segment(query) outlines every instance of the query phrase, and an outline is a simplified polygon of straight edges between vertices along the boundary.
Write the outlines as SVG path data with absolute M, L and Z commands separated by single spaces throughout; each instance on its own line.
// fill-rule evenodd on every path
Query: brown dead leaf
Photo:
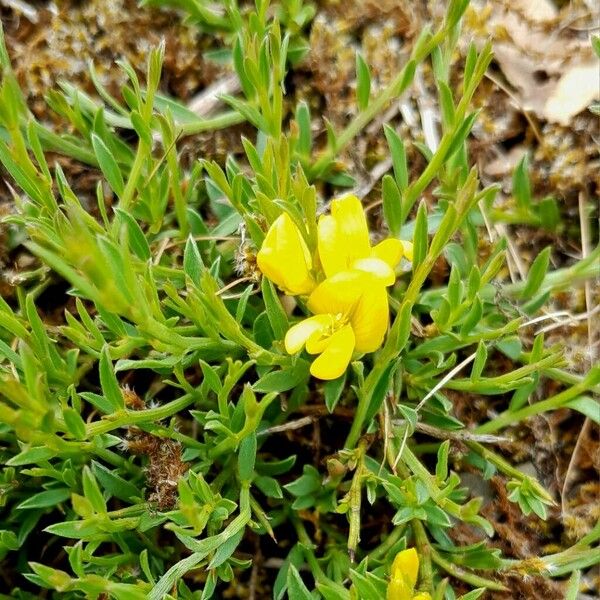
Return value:
M 587 109 L 595 99 L 600 98 L 600 63 L 594 55 L 587 34 L 556 27 L 558 14 L 554 5 L 546 0 L 518 0 L 509 5 L 501 3 L 487 3 L 489 15 L 486 21 L 486 27 L 493 37 L 495 58 L 503 74 L 514 90 L 514 95 L 520 109 L 532 112 L 545 121 L 568 126 L 576 115 Z
M 567 126 L 570 122 L 571 118 L 589 106 L 592 102 L 600 97 L 600 62 L 596 61 L 572 65 L 562 76 L 553 88 L 551 93 L 545 102 L 544 111 L 547 120 Z
M 555 4 L 549 0 L 512 0 L 512 6 L 516 11 L 520 11 L 525 18 L 533 22 L 546 23 L 554 21 L 558 17 L 558 12 Z

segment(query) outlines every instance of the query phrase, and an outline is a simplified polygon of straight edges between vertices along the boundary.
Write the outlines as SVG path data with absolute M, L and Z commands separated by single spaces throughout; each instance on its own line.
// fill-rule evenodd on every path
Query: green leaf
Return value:
M 473 112 L 466 117 L 459 128 L 456 130 L 449 148 L 446 154 L 446 158 L 450 158 L 460 149 L 470 132 L 478 116 L 479 112 Z
M 454 125 L 455 109 L 451 89 L 445 81 L 438 80 L 437 82 L 439 94 L 440 105 L 442 116 L 442 120 L 446 129 L 450 129 Z
M 496 347 L 507 356 L 513 360 L 518 360 L 521 354 L 522 350 L 522 342 L 518 336 L 510 336 L 496 343 Z
M 57 453 L 56 451 L 44 446 L 34 447 L 26 449 L 14 456 L 5 463 L 9 466 L 21 466 L 23 465 L 42 462 L 54 457 Z
M 351 598 L 350 593 L 342 586 L 338 584 L 339 587 L 334 587 L 335 584 L 333 582 L 329 583 L 326 584 L 322 583 L 317 583 L 317 589 L 321 594 L 325 600 L 350 600 Z
M 477 600 L 486 592 L 486 588 L 477 588 L 459 597 L 458 600 Z
M 217 548 L 208 566 L 209 569 L 217 568 L 228 560 L 236 549 L 244 536 L 245 530 L 243 527 Z
M 451 0 L 448 7 L 446 17 L 447 22 L 449 27 L 451 28 L 457 25 L 469 5 L 470 0 Z
M 450 444 L 449 440 L 445 440 L 440 446 L 438 450 L 437 456 L 436 471 L 436 476 L 440 484 L 444 482 L 448 476 L 448 458 L 449 454 Z
M 106 502 L 95 478 L 90 468 L 86 465 L 83 469 L 82 476 L 82 480 L 84 496 L 88 499 L 96 512 L 101 513 L 106 513 Z
M 114 372 L 112 362 L 109 356 L 108 348 L 105 344 L 100 357 L 99 366 L 99 374 L 102 391 L 104 396 L 111 406 L 114 411 L 123 410 L 125 405 L 122 392 Z
M 525 154 L 517 166 L 513 174 L 512 191 L 518 206 L 521 208 L 529 209 L 531 205 L 531 193 L 529 176 L 528 171 L 528 158 Z
M 223 388 L 221 381 L 215 369 L 204 361 L 200 359 L 199 363 L 203 374 L 203 377 L 207 384 L 210 389 L 217 394 L 221 392 Z
M 575 570 L 572 574 L 567 583 L 564 600 L 577 600 L 579 597 L 581 574 L 581 570 Z M 600 46 L 597 51 L 597 52 L 600 57 Z
M 309 363 L 302 359 L 298 359 L 294 366 L 275 371 L 268 373 L 259 379 L 252 387 L 254 391 L 262 393 L 275 392 L 283 392 L 294 388 L 308 379 L 309 371 Z
M 390 361 L 388 365 L 385 368 L 376 384 L 374 385 L 370 400 L 368 409 L 365 416 L 365 423 L 368 423 L 378 412 L 386 397 L 390 390 L 394 374 L 399 364 L 399 361 Z
M 487 348 L 483 340 L 480 340 L 477 349 L 475 358 L 473 364 L 470 377 L 471 381 L 477 381 L 480 377 L 484 367 L 487 361 L 488 353 Z
M 114 210 L 119 216 L 127 230 L 129 244 L 132 250 L 141 260 L 146 261 L 150 260 L 151 256 L 150 248 L 146 237 L 137 221 L 127 212 L 118 207 Z
M 556 200 L 551 197 L 545 197 L 537 205 L 537 212 L 539 216 L 541 226 L 546 229 L 554 232 L 560 222 L 560 211 Z
M 592 397 L 588 396 L 580 396 L 567 403 L 566 406 L 583 414 L 598 425 L 600 425 L 600 402 Z
M 341 377 L 326 382 L 323 387 L 325 403 L 329 413 L 333 412 L 344 390 L 347 376 L 345 372 Z
M 283 486 L 288 492 L 297 497 L 307 496 L 316 492 L 321 489 L 322 484 L 319 472 L 312 465 L 304 465 L 303 470 L 303 475 L 294 481 Z
M 309 157 L 312 147 L 311 115 L 309 106 L 306 102 L 302 101 L 297 105 L 295 118 L 299 131 L 298 141 L 296 146 L 298 153 L 302 156 Z
M 18 509 L 23 509 L 46 508 L 55 506 L 65 501 L 69 498 L 71 493 L 68 488 L 58 488 L 37 493 L 30 496 L 16 507 Z
M 395 237 L 399 237 L 402 225 L 402 207 L 400 191 L 394 179 L 389 175 L 385 175 L 382 181 L 382 188 L 383 210 L 385 219 L 391 234 Z
M 358 593 L 359 600 L 381 600 L 386 597 L 386 593 L 387 583 L 372 573 L 368 572 L 364 574 L 357 570 L 351 569 L 350 572 L 350 577 L 354 586 Z
M 252 432 L 241 441 L 239 449 L 238 460 L 239 477 L 242 482 L 247 481 L 251 481 L 253 476 L 257 449 L 257 443 L 256 432 Z
M 398 406 L 399 411 L 406 420 L 408 425 L 409 434 L 411 434 L 415 431 L 418 419 L 418 415 L 415 409 L 406 405 L 400 403 Z
M 477 50 L 474 42 L 470 42 L 466 57 L 463 75 L 463 84 L 464 88 L 468 87 L 473 76 L 474 71 L 477 60 Z
M 525 286 L 521 294 L 521 298 L 525 300 L 532 298 L 535 293 L 539 290 L 545 278 L 549 264 L 551 251 L 552 248 L 549 246 L 542 250 L 534 261 L 529 270 Z
M 415 229 L 413 241 L 413 272 L 416 272 L 417 268 L 423 261 L 427 253 L 428 245 L 427 211 L 425 201 L 420 202 L 415 223 Z
M 371 77 L 369 68 L 361 54 L 357 52 L 356 57 L 356 76 L 357 80 L 356 87 L 356 94 L 358 107 L 361 111 L 366 109 L 369 103 L 371 84 Z
M 469 274 L 468 282 L 467 287 L 467 298 L 472 301 L 481 289 L 481 275 L 479 270 L 477 266 L 473 265 Z
M 98 534 L 101 532 L 98 522 L 89 520 L 76 520 L 72 521 L 65 521 L 55 523 L 45 528 L 44 531 L 59 536 L 74 539 L 85 539 Z
M 453 311 L 457 308 L 462 301 L 463 297 L 464 287 L 459 270 L 456 266 L 452 265 L 451 271 L 448 284 L 447 298 L 451 309 Z
M 288 320 L 275 288 L 271 281 L 264 277 L 262 277 L 261 288 L 267 314 L 271 327 L 276 339 L 283 340 L 289 328 Z
M 98 462 L 92 460 L 92 471 L 98 481 L 108 493 L 117 498 L 126 502 L 131 502 L 133 498 L 142 497 L 142 490 L 125 479 Z
M 40 189 L 36 181 L 26 173 L 20 165 L 14 160 L 8 147 L 1 139 L 0 142 L 0 162 L 5 168 L 20 187 L 30 198 L 40 204 L 44 204 L 44 194 Z
M 391 154 L 395 179 L 398 187 L 400 191 L 404 191 L 408 186 L 408 171 L 405 147 L 403 142 L 394 129 L 386 124 L 384 127 L 384 132 Z M 403 214 L 403 222 L 407 215 Z
M 478 295 L 477 294 L 470 309 L 463 321 L 460 330 L 460 335 L 463 336 L 469 335 L 474 328 L 479 324 L 483 315 L 483 305 Z
M 278 461 L 265 462 L 261 461 L 257 461 L 256 470 L 262 474 L 275 476 L 283 474 L 289 471 L 295 463 L 296 459 L 296 455 L 291 455 L 285 459 Z
M 73 437 L 78 440 L 84 440 L 86 437 L 86 425 L 79 413 L 74 409 L 70 407 L 65 407 L 62 412 L 66 427 Z
M 205 269 L 205 268 L 198 246 L 192 236 L 190 235 L 185 244 L 183 265 L 185 274 L 190 278 L 193 283 L 197 285 L 199 284 L 201 275 Z
M 289 600 L 315 600 L 302 580 L 297 569 L 294 565 L 290 564 L 289 566 L 287 578 L 287 587 Z
M 283 499 L 283 493 L 281 488 L 277 480 L 271 477 L 265 476 L 258 476 L 254 478 L 253 483 L 265 496 L 277 499 Z
M 119 167 L 113 155 L 100 137 L 93 132 L 91 138 L 93 149 L 99 165 L 111 188 L 119 197 L 123 194 L 125 187 L 124 181 Z

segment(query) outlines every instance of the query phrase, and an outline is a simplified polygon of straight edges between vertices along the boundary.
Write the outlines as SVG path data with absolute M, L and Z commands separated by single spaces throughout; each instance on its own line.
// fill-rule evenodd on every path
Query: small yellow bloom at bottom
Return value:
M 390 581 L 388 585 L 386 598 L 389 600 L 431 600 L 430 594 L 426 592 L 420 592 L 415 594 L 414 589 L 417 581 L 419 566 L 419 560 L 417 552 L 413 547 L 400 552 L 396 556 L 392 565 Z
M 391 579 L 388 585 L 387 590 L 386 600 L 412 600 L 412 589 L 405 585 L 403 581 L 399 579 Z

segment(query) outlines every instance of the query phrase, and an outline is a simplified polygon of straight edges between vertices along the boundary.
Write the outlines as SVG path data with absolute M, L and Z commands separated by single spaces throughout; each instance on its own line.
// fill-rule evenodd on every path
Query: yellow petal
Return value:
M 318 245 L 319 257 L 326 277 L 330 277 L 339 272 L 347 269 L 348 254 L 346 251 L 346 246 L 337 222 L 331 215 L 324 215 L 319 218 L 318 227 Z
M 323 352 L 311 365 L 310 371 L 313 376 L 325 380 L 331 380 L 336 379 L 342 375 L 346 370 L 352 356 L 354 349 L 354 334 L 350 326 L 344 326 L 333 334 L 329 339 L 327 346 Z
M 389 286 L 394 284 L 396 277 L 393 269 L 386 261 L 374 257 L 356 260 L 352 265 L 352 268 L 366 272 L 373 276 L 377 281 L 379 283 L 385 286 Z
M 307 339 L 306 346 L 306 351 L 310 354 L 320 354 L 328 347 L 332 333 L 332 326 L 315 332 Z M 334 321 L 333 315 L 328 315 L 331 319 L 332 325 Z
M 419 558 L 415 548 L 409 548 L 398 553 L 395 558 L 392 565 L 392 579 L 399 579 L 404 581 L 412 590 L 416 584 L 419 568 Z
M 402 580 L 396 579 L 392 579 L 388 585 L 387 589 L 386 600 L 412 600 L 412 590 L 406 586 Z
M 404 254 L 404 244 L 408 243 L 394 238 L 389 238 L 384 240 L 372 248 L 371 256 L 382 260 L 388 264 L 393 270 L 399 264 Z
M 431 597 L 429 593 L 425 592 L 421 592 L 413 596 L 412 600 L 431 600 Z
M 412 262 L 413 258 L 413 245 L 411 242 L 405 241 L 401 241 L 401 242 L 403 246 L 403 252 L 404 256 L 407 260 Z
M 347 315 L 355 308 L 364 290 L 367 286 L 367 282 L 372 278 L 362 271 L 354 270 L 341 272 L 325 280 L 317 286 L 310 296 L 307 305 L 310 311 L 317 314 Z
M 308 294 L 315 288 L 315 283 L 311 275 L 312 261 L 309 250 L 300 232 L 287 213 L 282 213 L 271 226 L 257 255 L 257 263 L 262 273 L 285 292 L 292 295 L 303 295 Z
M 368 226 L 362 205 L 359 199 L 355 196 L 350 195 L 342 198 L 333 200 L 331 204 L 331 215 L 323 216 L 319 219 L 318 232 L 318 248 L 320 258 L 326 277 L 330 277 L 344 270 L 349 269 L 356 260 L 369 258 L 371 254 Z
M 329 315 L 316 315 L 300 322 L 290 328 L 287 332 L 284 340 L 286 351 L 290 354 L 294 354 L 298 352 L 303 348 L 310 336 L 317 332 L 330 326 L 333 318 Z
M 342 233 L 345 246 L 352 262 L 359 258 L 364 258 L 370 255 L 370 249 L 369 233 L 365 215 L 361 201 L 355 196 L 349 195 L 339 199 L 333 200 L 331 206 L 331 214 L 335 220 L 339 229 Z
M 364 287 L 363 292 L 350 318 L 351 324 L 355 335 L 357 352 L 372 352 L 378 349 L 381 345 L 388 327 L 389 319 L 389 312 L 388 295 L 385 287 L 371 279 L 371 284 Z

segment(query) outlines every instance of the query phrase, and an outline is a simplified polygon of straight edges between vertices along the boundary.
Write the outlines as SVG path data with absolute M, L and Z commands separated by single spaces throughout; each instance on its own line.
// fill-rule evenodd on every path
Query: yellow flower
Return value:
M 292 295 L 308 295 L 317 285 L 311 273 L 313 266 L 311 254 L 300 232 L 287 213 L 282 213 L 271 226 L 257 255 L 257 264 L 263 274 L 287 294 Z
M 381 346 L 389 321 L 389 311 L 387 291 L 377 278 L 370 273 L 358 269 L 339 272 L 318 285 L 309 297 L 307 306 L 314 315 L 291 327 L 285 336 L 285 349 L 290 354 L 295 354 L 305 348 L 309 354 L 319 355 L 312 363 L 310 371 L 313 376 L 325 380 L 335 379 L 344 373 L 355 351 L 362 353 L 374 351 Z
M 419 568 L 419 560 L 417 552 L 413 547 L 402 551 L 397 554 L 392 565 L 390 581 L 388 585 L 386 598 L 389 600 L 431 600 L 430 594 L 426 592 L 420 592 L 415 595 L 414 590 L 417 580 Z
M 369 272 L 385 286 L 393 285 L 395 279 L 394 270 L 404 255 L 412 261 L 412 243 L 389 238 L 371 248 L 367 223 L 360 199 L 355 196 L 350 195 L 331 201 L 331 215 L 320 216 L 318 226 L 318 248 L 320 261 L 327 278 L 351 268 Z
M 317 245 L 321 270 L 315 276 L 312 255 L 300 232 L 287 213 L 281 214 L 271 226 L 257 255 L 257 263 L 263 274 L 289 295 L 309 295 L 307 306 L 313 315 L 292 327 L 284 338 L 287 353 L 294 354 L 305 348 L 309 354 L 318 355 L 311 365 L 311 375 L 324 380 L 335 379 L 344 373 L 354 352 L 363 353 L 373 352 L 381 346 L 389 323 L 389 308 L 386 287 L 392 285 L 396 278 L 394 270 L 404 255 L 412 261 L 412 243 L 389 238 L 371 248 L 367 223 L 360 200 L 353 195 L 332 201 L 331 214 L 320 217 L 318 225 Z

